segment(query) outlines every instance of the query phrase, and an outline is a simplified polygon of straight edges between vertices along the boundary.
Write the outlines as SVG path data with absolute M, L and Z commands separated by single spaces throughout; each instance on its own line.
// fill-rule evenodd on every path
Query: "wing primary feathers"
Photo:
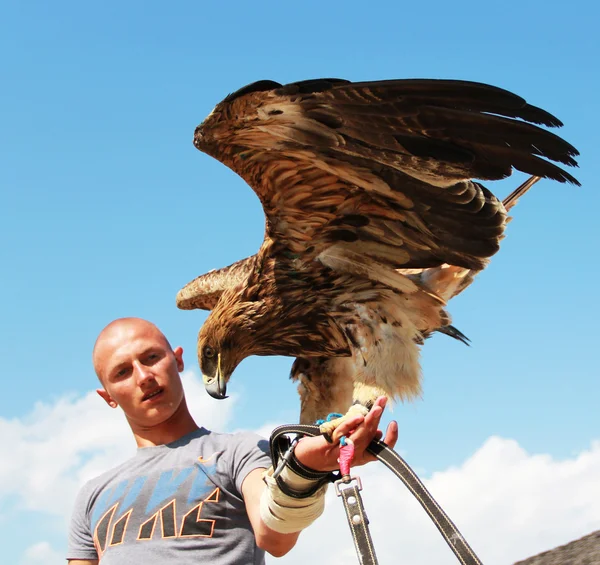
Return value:
M 390 100 L 407 99 L 416 104 L 426 105 L 430 103 L 436 106 L 474 111 L 486 112 L 520 118 L 524 120 L 550 127 L 559 127 L 563 125 L 560 120 L 545 110 L 529 104 L 521 97 L 507 90 L 486 84 L 469 81 L 438 79 L 403 79 L 369 82 L 356 82 L 341 86 L 336 86 L 331 89 L 331 97 L 339 98 L 340 103 L 356 101 L 362 102 L 367 98 L 372 102 L 384 102 Z

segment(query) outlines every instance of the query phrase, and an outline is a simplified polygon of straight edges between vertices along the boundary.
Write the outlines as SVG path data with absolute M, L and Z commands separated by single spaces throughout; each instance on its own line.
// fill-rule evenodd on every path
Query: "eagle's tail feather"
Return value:
M 535 176 L 531 176 L 503 200 L 503 204 L 507 212 L 508 211 L 517 204 L 519 198 L 523 196 L 533 185 L 539 181 L 541 177 Z
M 470 347 L 470 339 L 458 329 L 452 325 L 446 325 L 436 329 L 440 333 L 442 333 L 460 341 L 466 345 Z

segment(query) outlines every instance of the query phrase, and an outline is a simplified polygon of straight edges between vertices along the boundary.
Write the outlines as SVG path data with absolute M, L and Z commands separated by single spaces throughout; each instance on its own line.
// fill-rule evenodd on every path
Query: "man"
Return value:
M 204 561 L 224 565 L 264 563 L 264 552 L 281 557 L 294 546 L 301 531 L 322 513 L 325 490 L 322 480 L 327 471 L 336 469 L 340 436 L 348 435 L 355 445 L 355 466 L 374 459 L 364 450 L 373 438 L 383 436 L 378 426 L 385 404 L 385 398 L 379 399 L 367 417 L 358 416 L 343 424 L 335 431 L 332 445 L 322 437 L 306 438 L 297 443 L 293 469 L 287 468 L 275 481 L 265 447 L 266 442 L 254 434 L 216 434 L 197 425 L 188 410 L 179 373 L 184 369 L 181 346 L 173 349 L 166 338 L 154 324 L 138 318 L 124 318 L 113 321 L 100 334 L 93 350 L 93 363 L 102 387 L 97 392 L 111 408 L 122 407 L 132 431 L 138 448 L 135 456 L 118 467 L 87 483 L 80 492 L 73 513 L 67 558 L 70 565 L 126 565 L 150 565 L 174 562 L 183 565 Z M 397 439 L 397 424 L 391 422 L 384 441 L 393 447 Z

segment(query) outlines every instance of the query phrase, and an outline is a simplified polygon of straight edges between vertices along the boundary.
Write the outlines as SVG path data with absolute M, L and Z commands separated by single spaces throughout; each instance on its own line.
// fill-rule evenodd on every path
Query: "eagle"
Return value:
M 242 177 L 258 196 L 265 213 L 265 238 L 257 254 L 194 279 L 178 292 L 176 301 L 178 308 L 211 310 L 199 332 L 197 351 L 205 388 L 215 398 L 225 398 L 228 382 L 239 362 L 251 355 L 277 355 L 295 357 L 290 376 L 299 383 L 300 423 L 313 423 L 331 413 L 365 414 L 381 394 L 393 400 L 409 400 L 421 395 L 420 347 L 433 332 L 442 332 L 467 343 L 467 338 L 452 325 L 446 302 L 467 287 L 499 248 L 509 218 L 506 211 L 539 178 L 580 185 L 561 165 L 576 166 L 577 149 L 545 128 L 562 127 L 560 119 L 511 92 L 486 84 L 458 80 L 414 79 L 355 82 L 332 78 L 307 80 L 283 85 L 269 80 L 257 81 L 227 96 L 194 131 L 194 147 L 222 162 Z M 515 169 L 533 177 L 502 203 L 481 182 L 507 178 Z M 321 431 L 330 434 L 342 418 L 324 424 Z

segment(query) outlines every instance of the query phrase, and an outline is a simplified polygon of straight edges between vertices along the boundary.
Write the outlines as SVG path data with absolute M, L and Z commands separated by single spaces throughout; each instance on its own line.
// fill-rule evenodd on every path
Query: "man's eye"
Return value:
M 205 346 L 203 350 L 203 353 L 206 358 L 213 358 L 215 355 L 215 351 L 212 347 L 208 346 Z
M 126 376 L 129 370 L 128 368 L 122 368 L 117 372 L 117 376 L 121 377 Z

